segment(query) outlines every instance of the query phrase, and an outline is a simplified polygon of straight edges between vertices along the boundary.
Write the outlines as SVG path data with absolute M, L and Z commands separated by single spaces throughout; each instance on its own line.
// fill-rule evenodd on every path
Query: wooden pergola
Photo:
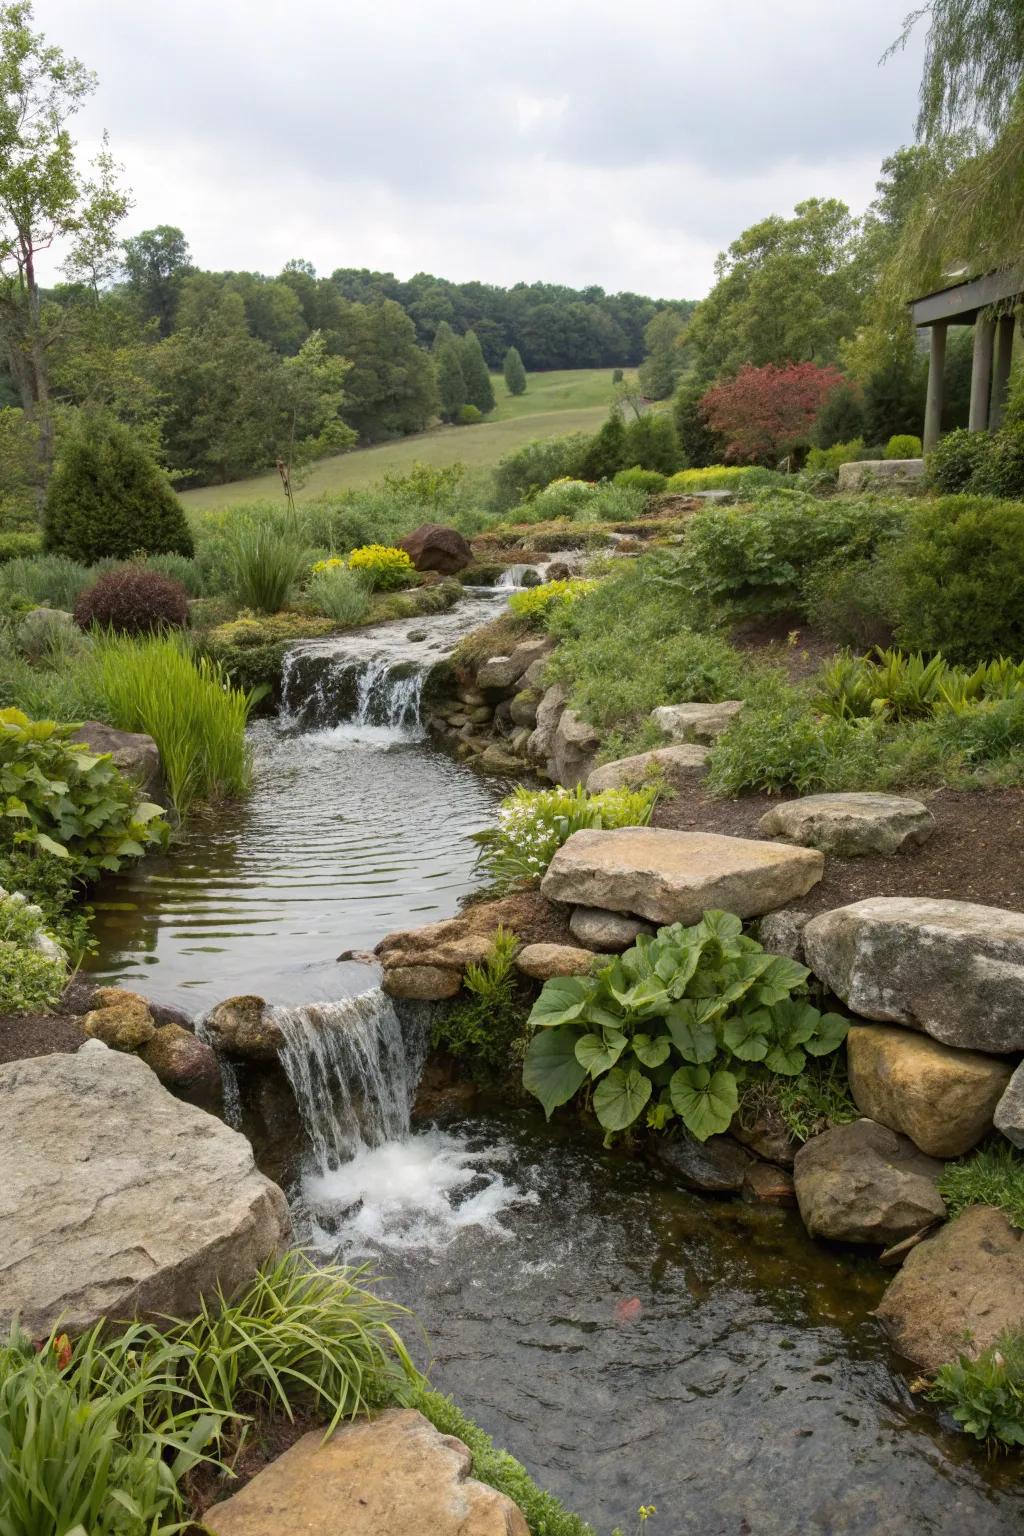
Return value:
M 980 431 L 997 428 L 1003 420 L 1011 365 L 1016 322 L 1015 307 L 1024 300 L 1024 273 L 1020 270 L 1003 270 L 967 280 L 910 301 L 908 306 L 913 325 L 930 329 L 930 352 L 923 443 L 925 452 L 935 445 L 940 435 L 944 395 L 944 369 L 948 325 L 974 325 L 974 344 L 968 429 Z M 990 307 L 1003 304 L 1004 310 L 994 318 Z

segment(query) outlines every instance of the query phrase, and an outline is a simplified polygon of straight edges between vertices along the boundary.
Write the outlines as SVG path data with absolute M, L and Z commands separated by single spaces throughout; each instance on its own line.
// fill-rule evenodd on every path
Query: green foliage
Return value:
M 196 598 L 206 595 L 201 571 L 195 559 L 172 553 L 148 556 L 144 563 L 146 569 L 158 572 L 179 583 L 185 590 L 189 597 Z
M 995 433 L 987 437 L 988 451 L 976 469 L 970 485 L 971 490 L 984 494 L 1020 499 L 1024 498 L 1024 422 L 1016 421 L 1007 424 Z
M 45 933 L 44 914 L 39 906 L 29 902 L 21 892 L 9 892 L 0 886 L 0 1014 L 31 1010 L 46 1010 L 58 1000 L 65 981 L 65 969 L 63 961 L 43 953 L 36 943 L 38 934 Z
M 865 427 L 865 411 L 861 391 L 854 385 L 844 381 L 829 394 L 819 412 L 814 425 L 814 442 L 817 449 L 825 451 L 845 442 L 863 438 Z
M 24 598 L 29 606 L 39 605 L 71 611 L 77 598 L 90 581 L 90 573 L 86 566 L 60 555 L 45 555 L 28 558 L 15 557 L 0 567 L 0 596 L 8 598 Z
M 595 1536 L 593 1528 L 579 1517 L 568 1512 L 554 1496 L 538 1488 L 523 1466 L 508 1453 L 495 1449 L 492 1439 L 461 1412 L 450 1398 L 422 1387 L 416 1390 L 410 1399 L 410 1405 L 418 1410 L 444 1435 L 453 1435 L 469 1448 L 472 1455 L 471 1475 L 475 1479 L 504 1493 L 522 1510 L 532 1536 Z
M 948 1409 L 964 1431 L 992 1449 L 1009 1450 L 1024 1447 L 1024 1335 L 1004 1333 L 997 1342 L 975 1358 L 965 1355 L 940 1367 L 928 1397 Z
M 626 426 L 623 441 L 623 466 L 636 465 L 668 476 L 677 470 L 680 464 L 680 450 L 671 413 L 646 411 Z
M 974 432 L 961 428 L 944 435 L 926 457 L 925 468 L 928 483 L 943 494 L 957 493 L 968 489 L 976 472 L 989 455 L 990 445 L 986 434 Z
M 838 643 L 859 648 L 889 645 L 899 618 L 900 585 L 892 565 L 890 543 L 884 540 L 871 558 L 849 559 L 841 554 L 812 568 L 804 582 L 804 609 L 811 624 Z
M 576 830 L 648 825 L 658 794 L 655 786 L 638 789 L 616 788 L 589 795 L 584 788 L 566 789 L 561 786 L 537 792 L 520 786 L 499 806 L 497 826 L 472 835 L 479 847 L 478 866 L 501 891 L 522 883 L 539 881 L 557 851 Z
M 138 565 L 130 564 L 105 573 L 78 595 L 74 610 L 75 621 L 83 631 L 94 625 L 120 633 L 134 635 L 147 634 L 170 628 L 181 628 L 187 625 L 189 616 L 186 590 L 180 583 L 160 572 Z
M 459 1061 L 474 1080 L 485 1084 L 501 1082 L 513 1068 L 521 1066 L 527 1039 L 527 1010 L 515 961 L 519 943 L 515 935 L 499 927 L 490 953 L 481 965 L 469 964 L 466 969 L 463 994 L 436 1013 L 432 1034 L 433 1047 L 446 1049 Z
M 505 512 L 528 500 L 534 494 L 560 477 L 575 477 L 580 471 L 581 461 L 589 440 L 581 433 L 529 443 L 502 458 L 494 469 L 492 479 L 491 510 Z
M 900 651 L 877 649 L 874 656 L 842 656 L 823 670 L 814 704 L 827 713 L 847 718 L 878 717 L 899 720 L 926 718 L 945 712 L 960 714 L 995 699 L 1006 700 L 1024 697 L 1024 662 L 1016 663 L 1002 658 L 970 670 L 948 666 L 940 653 L 926 661 L 920 653 L 908 655 Z
M 884 451 L 884 458 L 888 460 L 912 459 L 921 457 L 922 446 L 920 437 L 912 434 L 896 434 L 889 438 Z
M 695 470 L 720 463 L 725 444 L 724 438 L 709 426 L 701 406 L 705 385 L 683 383 L 675 394 L 672 409 L 681 465 Z
M 193 554 L 193 541 L 181 504 L 160 469 L 128 428 L 106 415 L 85 415 L 64 443 L 47 494 L 45 540 L 48 551 L 90 564 L 106 556 L 125 560 L 140 552 Z
M 84 879 L 93 880 L 103 871 L 117 871 L 126 860 L 138 858 L 165 840 L 168 831 L 159 806 L 138 801 L 137 790 L 118 771 L 109 755 L 98 756 L 69 740 L 74 727 L 47 721 L 31 722 L 21 710 L 0 709 L 0 794 L 4 808 L 0 820 L 0 849 L 7 850 L 29 844 L 69 862 L 69 867 Z
M 972 1205 L 987 1205 L 1002 1210 L 1014 1227 L 1024 1230 L 1024 1153 L 998 1137 L 961 1160 L 946 1163 L 939 1181 L 939 1191 L 945 1202 L 951 1220 Z
M 616 404 L 598 431 L 590 440 L 578 460 L 577 473 L 589 481 L 598 481 L 612 478 L 626 463 L 626 430 L 621 411 Z
M 374 591 L 393 591 L 409 585 L 417 579 L 414 564 L 408 553 L 402 548 L 374 544 L 354 549 L 348 556 L 349 569 L 364 576 Z
M 1000 655 L 1024 658 L 1024 503 L 960 496 L 921 501 L 909 515 L 906 534 L 894 553 L 895 571 L 900 583 L 898 640 L 907 648 L 941 652 L 949 661 L 968 664 Z
M 458 413 L 458 424 L 464 426 L 477 424 L 483 420 L 483 415 L 477 406 L 471 403 L 467 403 L 461 407 Z
M 753 465 L 726 466 L 719 464 L 713 464 L 705 467 L 685 469 L 672 474 L 665 485 L 669 493 L 682 494 L 708 490 L 723 490 L 741 492 L 779 484 L 779 477 L 775 471 Z
M 543 627 L 555 609 L 573 605 L 595 590 L 597 583 L 581 578 L 573 578 L 549 581 L 513 594 L 509 600 L 509 608 L 512 614 L 518 618 L 528 620 L 534 627 Z
M 527 378 L 521 357 L 517 349 L 513 346 L 508 349 L 505 355 L 503 363 L 503 377 L 509 394 L 513 396 L 520 396 L 526 392 L 527 386 Z
M 283 607 L 306 562 L 306 550 L 294 532 L 271 518 L 248 522 L 240 522 L 229 535 L 229 555 L 232 594 L 241 606 L 263 613 L 274 613 Z
M 307 584 L 306 599 L 315 612 L 325 615 L 339 624 L 348 626 L 359 624 L 366 616 L 370 602 L 370 593 L 367 581 L 359 572 L 340 566 L 315 572 Z
M 592 1080 L 594 1112 L 608 1135 L 629 1129 L 646 1109 L 646 1124 L 660 1130 L 677 1116 L 699 1141 L 727 1130 L 738 1107 L 740 1086 L 755 1063 L 772 1073 L 795 1078 L 804 1070 L 808 1059 L 835 1052 L 845 1037 L 849 1021 L 836 1014 L 822 1014 L 803 999 L 809 971 L 790 959 L 766 953 L 757 942 L 743 935 L 739 917 L 709 910 L 698 925 L 663 927 L 653 939 L 642 935 L 635 946 L 590 977 L 560 978 L 547 982 L 529 1018 L 535 1032 L 524 1061 L 524 1086 L 540 1100 L 548 1116 Z
M 789 1133 L 796 1141 L 803 1142 L 833 1126 L 848 1123 L 858 1118 L 859 1112 L 851 1096 L 843 1053 L 809 1061 L 799 1074 L 791 1077 L 768 1073 L 752 1077 L 742 1095 L 739 1110 L 739 1123 L 750 1125 L 766 1112 L 782 1121 Z
M 467 389 L 463 369 L 462 353 L 456 337 L 443 341 L 435 352 L 435 363 L 441 418 L 449 422 L 456 421 L 467 402 Z
M 650 494 L 656 494 L 666 490 L 667 476 L 655 470 L 645 469 L 635 464 L 630 468 L 618 471 L 614 477 L 614 485 L 638 489 Z
M 859 437 L 846 442 L 838 441 L 826 447 L 812 447 L 808 454 L 805 467 L 809 474 L 826 474 L 835 480 L 840 466 L 849 462 L 856 462 L 862 458 L 864 449 L 863 439 Z
M 0 851 L 0 885 L 8 891 L 24 893 L 43 914 L 43 923 L 74 964 L 95 945 L 89 930 L 90 909 L 81 902 L 81 889 L 69 861 L 40 850 L 34 844 L 22 844 Z
M 15 559 L 30 559 L 42 552 L 42 538 L 39 533 L 15 531 L 13 532 L 0 532 L 0 565 Z
M 461 338 L 458 344 L 462 375 L 465 389 L 465 403 L 475 408 L 479 419 L 494 409 L 495 399 L 490 376 L 480 343 L 475 333 L 470 329 Z

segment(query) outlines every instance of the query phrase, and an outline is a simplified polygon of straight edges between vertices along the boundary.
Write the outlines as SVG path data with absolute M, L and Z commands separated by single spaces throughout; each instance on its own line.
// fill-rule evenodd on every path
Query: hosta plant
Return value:
M 696 926 L 671 925 L 647 937 L 591 977 L 562 977 L 547 982 L 530 1016 L 533 1037 L 524 1062 L 523 1085 L 542 1103 L 547 1116 L 590 1084 L 593 1110 L 607 1133 L 623 1132 L 643 1117 L 649 1127 L 660 1130 L 677 1118 L 701 1141 L 728 1129 L 738 1105 L 740 1086 L 753 1069 L 796 1077 L 811 1056 L 824 1056 L 839 1048 L 849 1024 L 841 1015 L 820 1012 L 805 997 L 809 970 L 786 957 L 770 954 L 743 933 L 740 918 L 726 912 L 709 910 Z

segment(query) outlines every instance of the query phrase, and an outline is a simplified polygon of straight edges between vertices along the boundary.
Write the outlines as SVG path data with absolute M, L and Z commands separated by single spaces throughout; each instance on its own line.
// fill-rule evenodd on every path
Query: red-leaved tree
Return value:
M 744 462 L 774 465 L 780 458 L 809 443 L 812 426 L 828 395 L 845 380 L 837 369 L 809 363 L 755 366 L 745 365 L 735 377 L 712 387 L 703 396 L 699 406 L 709 426 L 726 438 L 725 459 L 730 462 Z

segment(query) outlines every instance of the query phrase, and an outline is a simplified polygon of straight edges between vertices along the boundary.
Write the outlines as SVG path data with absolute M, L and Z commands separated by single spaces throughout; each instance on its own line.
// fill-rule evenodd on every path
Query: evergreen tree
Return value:
M 629 424 L 625 430 L 623 446 L 624 467 L 630 468 L 635 466 L 669 475 L 680 467 L 680 453 L 671 414 L 648 411 Z
M 459 348 L 453 339 L 441 344 L 435 356 L 436 373 L 441 417 L 449 423 L 457 419 L 462 408 L 467 402 L 467 394 Z
M 50 482 L 46 504 L 45 543 L 47 550 L 90 565 L 103 558 L 126 559 L 139 552 L 193 554 L 193 540 L 182 506 L 162 471 L 128 429 L 108 415 L 85 415 L 62 448 Z
M 626 431 L 620 410 L 614 406 L 609 416 L 597 433 L 590 441 L 582 457 L 579 472 L 582 478 L 589 480 L 611 479 L 617 472 L 627 466 L 625 455 Z
M 848 383 L 844 383 L 834 390 L 827 398 L 815 422 L 814 433 L 815 445 L 824 450 L 841 443 L 848 443 L 863 435 L 865 427 L 865 415 L 863 399 L 859 390 Z
M 495 398 L 490 376 L 480 343 L 475 333 L 470 329 L 462 338 L 458 346 L 465 391 L 465 402 L 473 405 L 483 414 L 487 414 L 495 409 Z
M 457 338 L 451 326 L 445 319 L 438 324 L 431 346 L 431 352 L 436 357 L 442 346 L 457 342 Z
M 503 371 L 505 383 L 510 395 L 519 396 L 526 392 L 527 384 L 527 377 L 520 354 L 515 347 L 510 347 L 504 356 Z
M 682 384 L 676 393 L 673 405 L 673 418 L 681 465 L 686 468 L 701 468 L 721 463 L 724 446 L 723 438 L 709 427 L 699 406 L 705 390 L 700 385 Z

